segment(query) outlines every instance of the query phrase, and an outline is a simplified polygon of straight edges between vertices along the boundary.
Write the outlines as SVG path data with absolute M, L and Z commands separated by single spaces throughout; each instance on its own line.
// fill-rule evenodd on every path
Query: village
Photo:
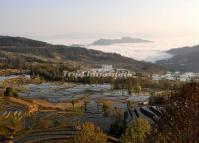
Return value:
M 147 77 L 152 79 L 153 80 L 163 80 L 177 81 L 175 80 L 185 81 L 198 80 L 199 76 L 199 73 L 189 72 L 181 72 L 175 71 L 177 72 L 171 72 L 169 71 L 164 73 L 158 74 L 153 74 L 144 72 L 136 72 L 126 69 L 113 68 L 113 66 L 111 65 L 101 65 L 101 68 L 92 68 L 85 70 L 77 70 L 72 72 L 66 71 L 64 71 L 64 77 L 66 80 L 70 78 L 71 77 L 75 78 L 94 77 L 98 78 L 103 77 L 110 77 L 114 79 L 121 78 L 126 78 L 135 77 L 133 78 L 140 77 Z

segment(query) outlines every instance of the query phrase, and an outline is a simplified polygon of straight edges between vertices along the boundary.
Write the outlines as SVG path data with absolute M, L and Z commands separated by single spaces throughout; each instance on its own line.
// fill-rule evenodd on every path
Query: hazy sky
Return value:
M 142 36 L 146 37 L 149 36 L 199 36 L 199 0 L 0 0 L 0 35 L 12 35 L 49 38 L 70 38 L 100 36 L 104 37 L 114 35 L 112 36 L 123 35 L 133 35 L 138 37 Z

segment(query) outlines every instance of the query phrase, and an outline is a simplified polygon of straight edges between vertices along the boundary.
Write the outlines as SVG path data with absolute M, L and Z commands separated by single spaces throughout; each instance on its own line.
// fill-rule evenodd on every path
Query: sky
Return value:
M 0 35 L 26 36 L 26 37 L 46 39 L 81 38 L 104 37 L 109 37 L 126 36 L 131 35 L 135 37 L 177 37 L 199 37 L 199 0 L 0 0 Z

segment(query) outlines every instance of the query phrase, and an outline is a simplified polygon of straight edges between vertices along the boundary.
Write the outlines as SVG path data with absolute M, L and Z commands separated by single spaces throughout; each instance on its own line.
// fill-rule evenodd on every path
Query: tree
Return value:
M 102 108 L 105 116 L 107 116 L 110 109 L 112 105 L 112 102 L 109 100 L 105 100 L 104 99 Z
M 17 97 L 18 95 L 11 87 L 7 87 L 5 93 L 4 91 L 4 96 L 12 96 Z
M 197 83 L 187 83 L 189 84 L 183 86 L 181 89 L 171 96 L 166 107 L 165 107 L 161 110 L 160 119 L 156 121 L 156 125 L 159 132 L 165 136 L 166 140 L 167 143 L 198 143 L 199 141 L 199 84 Z
M 115 135 L 120 136 L 123 132 L 125 128 L 124 120 L 123 117 L 124 119 L 124 114 L 122 110 L 117 108 L 116 106 L 113 111 L 112 116 L 114 120 L 114 124 L 113 122 L 111 125 L 110 133 L 113 135 Z
M 133 103 L 134 105 L 133 101 L 128 100 L 126 103 L 127 105 L 128 110 L 129 109 L 133 108 Z
M 151 130 L 151 127 L 149 123 L 146 119 L 142 118 L 139 118 L 133 121 L 133 122 L 129 124 L 128 128 L 126 129 L 124 134 L 122 135 L 121 139 L 121 143 L 145 143 L 147 135 L 149 135 Z
M 122 121 L 123 117 L 123 111 L 120 109 L 118 108 L 116 106 L 112 112 L 114 113 L 112 113 L 113 117 L 116 121 Z
M 142 89 L 142 87 L 137 85 L 137 86 L 134 87 L 134 91 L 138 94 L 140 94 L 140 93 Z
M 75 109 L 75 103 L 77 102 L 74 98 L 71 102 L 73 108 L 73 112 Z
M 106 134 L 103 133 L 100 128 L 95 126 L 93 123 L 87 122 L 83 124 L 80 131 L 73 137 L 72 142 L 75 143 L 107 143 L 107 138 Z
M 88 105 L 90 101 L 87 99 L 85 100 L 84 101 L 84 111 L 87 112 L 88 108 L 87 110 L 88 106 Z

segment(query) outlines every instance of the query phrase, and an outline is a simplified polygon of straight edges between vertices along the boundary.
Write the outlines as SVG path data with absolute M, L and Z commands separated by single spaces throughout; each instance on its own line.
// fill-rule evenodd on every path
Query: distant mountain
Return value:
M 81 65 L 85 65 L 92 66 L 104 64 L 111 64 L 115 67 L 120 68 L 125 68 L 130 69 L 136 71 L 144 71 L 157 72 L 165 70 L 161 67 L 154 64 L 135 60 L 130 58 L 124 57 L 118 54 L 109 53 L 105 53 L 100 51 L 92 50 L 76 46 L 55 45 L 44 42 L 34 40 L 20 37 L 15 37 L 1 36 L 0 39 L 0 58 L 5 60 L 5 62 L 12 63 L 13 56 L 15 60 L 23 57 L 22 61 L 29 62 L 26 64 L 30 65 L 34 63 L 42 62 L 46 62 L 49 61 L 55 63 L 65 62 L 70 63 L 68 62 L 77 63 Z
M 167 52 L 173 55 L 173 57 L 167 60 L 162 60 L 157 62 L 157 64 L 158 64 L 165 67 L 170 70 L 187 71 L 195 72 L 199 72 L 199 45 L 191 47 L 186 47 L 174 49 L 172 49 L 168 51 Z
M 125 37 L 120 38 L 122 39 L 100 39 L 96 41 L 93 42 L 92 45 L 109 45 L 123 43 L 140 43 L 153 42 L 151 41 L 145 40 L 137 38 Z

